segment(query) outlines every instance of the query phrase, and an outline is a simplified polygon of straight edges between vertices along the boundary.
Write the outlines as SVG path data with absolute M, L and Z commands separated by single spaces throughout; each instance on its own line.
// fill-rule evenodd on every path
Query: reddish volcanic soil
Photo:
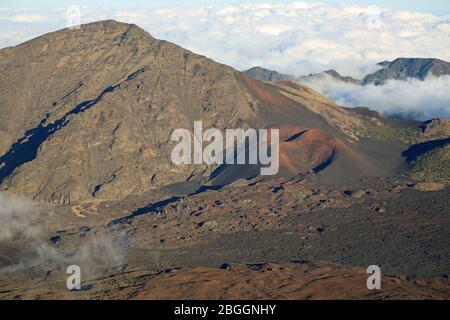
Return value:
M 277 263 L 267 263 L 258 265 L 234 265 L 228 270 L 199 267 L 182 269 L 162 274 L 150 280 L 140 289 L 133 292 L 133 298 L 140 299 L 298 299 L 302 300 L 307 299 L 450 299 L 450 285 L 437 280 L 413 279 L 402 277 L 382 277 L 382 290 L 368 290 L 366 283 L 368 276 L 362 268 L 346 267 L 324 263 L 313 264 Z
M 270 128 L 276 128 L 280 130 L 280 167 L 283 172 L 291 174 L 297 174 L 301 172 L 312 170 L 327 161 L 332 161 L 334 157 L 341 153 L 348 152 L 348 148 L 339 140 L 327 134 L 316 129 L 312 129 L 290 125 L 285 125 L 281 126 L 275 126 Z
M 369 290 L 366 284 L 368 276 L 363 268 L 343 266 L 322 262 L 315 263 L 305 262 L 292 263 L 237 264 L 225 265 L 220 268 L 198 267 L 187 267 L 154 271 L 136 270 L 102 277 L 84 283 L 83 291 L 71 292 L 62 288 L 62 283 L 59 278 L 48 280 L 33 290 L 22 288 L 13 288 L 8 292 L 2 292 L 1 298 L 42 299 L 128 299 L 151 300 L 180 299 L 197 300 L 220 299 L 240 299 L 244 300 L 257 299 L 299 299 L 303 300 L 314 299 L 450 299 L 450 284 L 437 279 L 383 276 L 381 283 L 381 290 Z
M 31 263 L 30 243 L 18 241 L 16 246 L 6 248 L 0 262 L 17 270 L 0 274 L 0 299 L 216 299 L 450 299 L 450 284 L 448 280 L 448 254 L 450 218 L 444 209 L 450 189 L 434 186 L 414 185 L 405 181 L 376 180 L 347 185 L 345 189 L 318 189 L 310 182 L 303 180 L 278 184 L 273 181 L 262 182 L 252 187 L 244 186 L 206 192 L 166 204 L 113 225 L 108 224 L 115 217 L 107 202 L 79 207 L 77 212 L 60 212 L 54 219 L 67 219 L 68 215 L 83 214 L 86 218 L 81 219 L 68 230 L 51 222 L 54 228 L 39 244 L 60 260 L 35 263 L 26 268 L 27 261 Z M 78 264 L 82 269 L 82 290 L 78 292 L 67 291 L 65 268 L 71 264 Z M 371 264 L 379 265 L 382 271 L 382 290 L 370 292 L 365 285 L 368 277 L 364 269 Z M 23 261 L 22 265 L 11 266 L 10 262 L 16 260 Z M 134 207 L 136 203 L 131 198 L 129 205 Z M 83 249 L 77 253 L 74 247 Z

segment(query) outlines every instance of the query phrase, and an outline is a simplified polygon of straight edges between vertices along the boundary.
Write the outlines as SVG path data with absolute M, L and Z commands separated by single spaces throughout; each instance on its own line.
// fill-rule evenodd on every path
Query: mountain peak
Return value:
M 120 41 L 120 37 L 125 38 L 131 36 L 137 38 L 150 40 L 154 39 L 150 34 L 141 28 L 134 24 L 125 23 L 114 20 L 104 20 L 80 25 L 78 28 L 66 28 L 51 32 L 41 36 L 34 38 L 16 46 L 17 47 L 22 47 L 26 46 L 33 51 L 35 50 L 39 50 L 39 47 L 51 45 L 58 46 L 57 42 L 67 44 L 67 41 L 75 42 L 81 44 L 86 43 L 94 39 L 111 40 L 115 39 Z M 8 47 L 0 50 L 0 54 L 8 51 L 15 47 Z
M 429 77 L 432 76 L 438 77 L 443 75 L 450 74 L 450 63 L 436 58 L 398 58 L 390 62 L 386 61 L 377 64 L 384 67 L 383 68 L 372 74 L 366 76 L 363 81 L 364 84 L 373 84 L 378 85 L 383 84 L 388 80 L 404 80 L 408 78 L 415 78 L 420 80 L 424 80 Z
M 107 30 L 111 31 L 115 31 L 119 32 L 125 30 L 132 30 L 136 32 L 144 33 L 150 36 L 150 34 L 135 24 L 122 22 L 112 19 L 108 19 L 110 20 L 105 20 L 92 22 L 80 25 L 79 29 L 73 28 L 66 28 L 58 31 L 61 32 L 68 31 L 78 31 L 82 30 L 99 32 Z
M 276 71 L 263 68 L 259 66 L 256 66 L 244 71 L 243 72 L 252 78 L 256 80 L 263 81 L 268 81 L 287 80 L 294 80 L 295 77 L 291 75 L 283 74 Z

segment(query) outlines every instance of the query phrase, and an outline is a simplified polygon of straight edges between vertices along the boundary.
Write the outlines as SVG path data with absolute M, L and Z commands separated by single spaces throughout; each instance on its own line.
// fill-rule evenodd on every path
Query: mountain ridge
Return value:
M 351 172 L 351 160 L 344 169 L 335 161 L 319 174 L 326 182 L 334 183 L 367 175 L 391 175 L 401 163 L 400 151 L 405 145 L 400 141 L 379 159 L 371 144 L 364 131 L 369 126 L 385 127 L 382 119 L 372 119 L 339 106 L 308 87 L 288 81 L 260 82 L 241 72 L 163 40 L 156 39 L 137 26 L 108 20 L 84 25 L 79 29 L 64 29 L 39 37 L 17 46 L 0 50 L 0 84 L 3 89 L 0 95 L 1 120 L 0 133 L 0 188 L 29 196 L 38 201 L 66 204 L 93 199 L 121 199 L 135 195 L 141 195 L 171 184 L 195 181 L 200 184 L 210 179 L 215 167 L 204 165 L 177 166 L 169 160 L 173 143 L 169 140 L 173 128 L 192 129 L 193 121 L 202 120 L 204 127 L 227 128 L 261 128 L 290 125 L 315 130 L 325 144 L 334 139 L 345 146 L 346 154 L 355 154 L 350 159 L 366 159 L 366 165 L 354 165 L 358 170 Z M 233 183 L 236 179 L 247 177 L 246 168 L 227 168 L 221 177 L 225 183 Z M 300 167 L 308 172 L 321 164 L 312 160 L 311 167 Z M 286 159 L 286 164 L 299 157 L 295 154 L 287 153 L 293 159 Z
M 430 77 L 438 77 L 450 74 L 450 63 L 439 59 L 431 58 L 398 58 L 390 62 L 380 64 L 384 67 L 372 74 L 366 75 L 362 81 L 365 85 L 370 84 L 381 85 L 390 80 L 403 80 L 411 78 L 417 79 L 422 81 Z
M 301 81 L 306 81 L 321 78 L 327 75 L 333 78 L 343 82 L 361 85 L 367 85 L 371 84 L 378 85 L 382 85 L 389 80 L 395 80 L 418 79 L 423 81 L 429 77 L 439 77 L 445 75 L 450 75 L 450 63 L 436 58 L 398 58 L 392 61 L 384 61 L 377 64 L 381 69 L 366 75 L 361 79 L 356 79 L 349 76 L 344 76 L 332 69 L 308 75 L 298 76 L 277 73 L 277 71 L 265 69 L 261 67 L 255 67 L 242 71 L 257 80 L 264 81 L 288 80 Z

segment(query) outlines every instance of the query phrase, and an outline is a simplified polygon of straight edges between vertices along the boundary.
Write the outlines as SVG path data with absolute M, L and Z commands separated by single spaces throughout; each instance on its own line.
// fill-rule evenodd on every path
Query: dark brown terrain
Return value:
M 449 159 L 450 124 L 448 120 L 436 119 L 426 122 L 389 120 L 370 110 L 343 108 L 304 85 L 285 80 L 260 82 L 242 73 L 165 41 L 156 39 L 135 25 L 106 21 L 81 26 L 79 30 L 64 29 L 0 51 L 0 288 L 0 299 L 212 299 L 450 299 L 450 254 Z M 280 128 L 280 174 L 271 177 L 259 176 L 258 165 L 227 165 L 221 166 L 191 165 L 177 166 L 169 159 L 173 146 L 169 136 L 176 127 L 192 130 L 193 122 L 201 119 L 205 128 Z M 83 277 L 82 291 L 70 292 L 66 287 L 66 267 L 72 264 L 80 265 Z M 365 269 L 372 264 L 380 266 L 383 274 L 381 291 L 367 290 Z

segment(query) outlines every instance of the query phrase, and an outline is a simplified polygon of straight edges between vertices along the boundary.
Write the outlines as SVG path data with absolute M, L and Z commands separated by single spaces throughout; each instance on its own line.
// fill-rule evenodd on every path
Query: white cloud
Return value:
M 41 232 L 41 228 L 39 221 L 42 217 L 43 212 L 40 208 L 36 206 L 29 200 L 5 194 L 4 192 L 0 192 L 0 241 L 11 240 L 19 234 L 27 238 L 38 236 L 37 235 Z
M 143 12 L 138 12 L 122 10 L 118 10 L 115 14 L 115 17 L 119 20 L 125 22 L 132 22 L 138 20 L 145 19 L 146 17 L 145 13 Z
M 138 10 L 127 9 L 115 10 L 104 8 L 82 7 L 82 22 L 86 22 L 110 18 L 138 24 L 155 36 L 174 42 L 187 48 L 239 69 L 245 69 L 254 65 L 259 65 L 298 75 L 322 71 L 329 68 L 337 69 L 341 73 L 358 77 L 376 62 L 399 57 L 435 57 L 450 61 L 450 17 L 438 17 L 431 14 L 385 9 L 374 6 L 350 5 L 328 5 L 317 3 L 293 2 L 291 3 L 247 3 L 232 5 L 179 8 L 174 7 L 149 10 L 144 9 Z M 19 23 L 27 24 L 29 37 L 38 35 L 29 24 L 50 21 L 49 28 L 65 27 L 64 9 L 56 9 L 51 12 L 33 12 L 29 10 L 4 8 L 0 12 L 0 24 L 3 30 L 0 34 L 0 47 L 26 40 L 27 34 L 14 39 L 4 35 L 23 30 Z
M 172 41 L 194 51 L 239 69 L 245 69 L 255 65 L 259 65 L 298 75 L 322 71 L 329 68 L 335 68 L 341 73 L 360 77 L 368 67 L 380 61 L 402 57 L 435 57 L 450 61 L 450 34 L 448 30 L 450 23 L 449 17 L 439 17 L 429 14 L 385 9 L 372 6 L 340 5 L 329 5 L 298 2 L 289 3 L 267 4 L 251 3 L 223 6 L 207 6 L 188 9 L 184 8 L 168 8 L 145 12 L 145 17 L 134 17 L 130 14 L 127 20 L 135 22 L 157 37 Z
M 375 63 L 400 57 L 432 57 L 450 61 L 450 16 L 439 17 L 426 13 L 392 10 L 374 6 L 352 5 L 331 5 L 301 2 L 287 3 L 246 3 L 231 5 L 194 7 L 190 8 L 129 9 L 115 10 L 106 8 L 82 7 L 81 23 L 113 18 L 120 21 L 137 24 L 156 37 L 176 43 L 188 49 L 241 70 L 257 65 L 283 72 L 298 75 L 320 72 L 327 69 L 335 69 L 342 74 L 360 78 L 365 74 L 374 71 Z M 48 12 L 33 12 L 29 10 L 5 8 L 0 8 L 0 47 L 15 44 L 47 32 L 66 26 L 65 9 L 61 8 Z M 387 94 L 378 90 L 352 88 L 351 99 L 343 100 L 334 87 L 335 96 L 347 105 L 363 103 L 373 104 L 368 95 L 369 91 L 373 93 Z M 408 83 L 416 89 L 424 88 L 425 84 Z M 412 99 L 407 99 L 411 104 L 411 109 L 419 104 Z M 44 22 L 46 17 L 53 22 Z M 423 91 L 424 97 L 428 97 L 427 93 Z
M 437 117 L 446 118 L 450 118 L 450 96 L 447 92 L 450 87 L 450 76 L 445 76 L 437 78 L 432 78 L 422 81 L 415 79 L 411 79 L 406 81 L 392 80 L 387 81 L 385 85 L 381 86 L 370 85 L 364 86 L 347 83 L 336 80 L 329 76 L 325 76 L 320 79 L 317 78 L 306 82 L 306 84 L 335 101 L 341 105 L 349 107 L 367 107 L 376 110 L 385 115 L 399 115 L 404 117 L 425 120 Z
M 36 22 L 46 22 L 50 19 L 44 15 L 40 14 L 31 14 L 23 13 L 25 14 L 20 14 L 12 16 L 11 19 L 12 21 L 17 22 L 31 23 Z
M 52 226 L 57 225 L 56 214 L 48 211 L 28 199 L 3 192 L 0 192 L 0 245 L 11 245 L 16 249 L 11 256 L 8 250 L 0 258 L 0 275 L 10 272 L 51 263 L 55 267 L 59 264 L 65 265 L 76 264 L 82 266 L 84 270 L 91 270 L 95 267 L 105 265 L 109 267 L 122 264 L 124 257 L 124 248 L 122 244 L 126 235 L 122 232 L 112 233 L 94 232 L 89 236 L 83 237 L 81 242 L 72 243 L 73 247 L 68 246 L 59 248 L 50 244 L 49 237 L 55 233 L 49 233 Z M 15 247 L 16 242 L 21 245 Z M 65 232 L 63 237 L 68 236 Z M 72 232 L 77 232 L 73 228 Z

